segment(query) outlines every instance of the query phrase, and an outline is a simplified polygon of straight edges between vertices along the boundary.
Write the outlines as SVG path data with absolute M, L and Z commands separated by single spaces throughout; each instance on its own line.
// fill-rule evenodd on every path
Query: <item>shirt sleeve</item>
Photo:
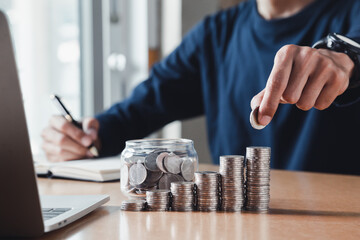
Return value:
M 353 6 L 352 13 L 350 16 L 350 24 L 349 29 L 345 35 L 346 36 L 352 39 L 360 44 L 360 2 L 358 1 L 357 0 Z M 345 91 L 342 95 L 338 96 L 334 102 L 334 106 L 345 107 L 351 105 L 360 101 L 360 87 L 356 87 L 354 88 L 350 88 Z M 353 72 L 358 74 L 353 74 L 352 79 L 351 77 L 350 81 L 360 82 L 360 66 L 354 66 L 357 68 Z
M 175 120 L 179 120 L 197 116 L 203 114 L 203 102 L 201 82 L 199 57 L 202 51 L 200 45 L 205 39 L 205 31 L 204 22 L 201 22 L 187 34 L 180 45 L 165 59 L 153 67 L 148 79 L 138 85 L 133 91 L 130 97 L 121 102 L 114 105 L 106 111 L 96 116 L 100 123 L 99 136 L 101 143 L 101 147 L 100 156 L 107 156 L 119 154 L 123 148 L 126 140 L 142 138 L 169 123 Z

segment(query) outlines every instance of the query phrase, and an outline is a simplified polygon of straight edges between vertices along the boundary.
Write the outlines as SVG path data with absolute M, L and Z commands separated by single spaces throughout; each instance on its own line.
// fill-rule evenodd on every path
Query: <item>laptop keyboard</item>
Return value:
M 59 215 L 64 213 L 72 209 L 70 208 L 42 208 L 42 212 L 44 221 L 48 220 L 55 217 L 59 216 Z

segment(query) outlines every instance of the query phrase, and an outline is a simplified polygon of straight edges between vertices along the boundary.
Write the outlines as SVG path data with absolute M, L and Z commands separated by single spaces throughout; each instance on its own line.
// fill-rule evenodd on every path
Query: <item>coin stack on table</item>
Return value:
M 152 211 L 167 211 L 169 210 L 170 202 L 170 190 L 158 189 L 156 190 L 150 190 L 146 191 L 146 198 L 147 206 L 147 210 Z
M 246 150 L 246 198 L 245 209 L 250 211 L 265 212 L 269 209 L 270 193 L 270 165 L 271 147 L 247 147 Z
M 243 207 L 244 197 L 244 156 L 238 155 L 231 155 L 227 156 L 220 156 L 220 167 L 219 172 L 221 176 L 221 203 L 220 210 L 225 211 L 230 211 L 235 212 L 241 211 L 242 207 Z
M 182 181 L 184 182 L 172 182 L 171 185 L 171 193 L 172 197 L 171 208 L 172 211 L 194 211 L 195 209 L 195 183 L 193 182 L 186 182 Z
M 219 207 L 219 192 L 220 174 L 216 172 L 210 171 L 204 171 L 200 172 L 195 172 L 195 183 L 197 187 L 196 191 L 197 195 L 197 210 L 202 211 L 217 211 Z
M 130 211 L 141 211 L 145 210 L 146 205 L 146 201 L 144 200 L 132 199 L 128 199 L 130 200 L 124 200 L 121 205 L 121 210 Z

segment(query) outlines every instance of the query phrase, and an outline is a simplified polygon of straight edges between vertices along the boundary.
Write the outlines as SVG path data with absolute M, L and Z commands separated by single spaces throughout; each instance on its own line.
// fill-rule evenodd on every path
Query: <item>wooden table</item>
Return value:
M 112 198 L 107 204 L 74 223 L 62 229 L 44 235 L 41 239 L 99 239 L 103 240 L 112 239 L 180 239 L 184 240 L 193 239 L 264 239 L 268 240 L 273 239 L 360 239 L 360 177 L 353 176 L 272 170 L 271 175 L 271 193 L 270 212 L 266 214 L 244 213 L 214 213 L 192 212 L 188 213 L 178 212 L 130 212 L 120 211 L 120 203 L 126 198 L 120 191 L 120 182 L 110 183 L 93 183 L 67 180 L 45 179 L 38 179 L 40 194 L 109 194 Z M 218 170 L 218 166 L 206 165 L 201 165 L 200 170 Z

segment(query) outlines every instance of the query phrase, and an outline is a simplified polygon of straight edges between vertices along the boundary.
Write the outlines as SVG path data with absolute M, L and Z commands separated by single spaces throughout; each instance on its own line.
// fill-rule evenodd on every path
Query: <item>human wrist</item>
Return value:
M 356 88 L 360 86 L 360 44 L 354 40 L 344 36 L 334 33 L 332 33 L 327 36 L 314 44 L 312 48 L 321 48 L 345 54 L 351 59 L 354 65 L 352 69 L 351 73 L 349 77 L 349 82 L 348 89 Z

